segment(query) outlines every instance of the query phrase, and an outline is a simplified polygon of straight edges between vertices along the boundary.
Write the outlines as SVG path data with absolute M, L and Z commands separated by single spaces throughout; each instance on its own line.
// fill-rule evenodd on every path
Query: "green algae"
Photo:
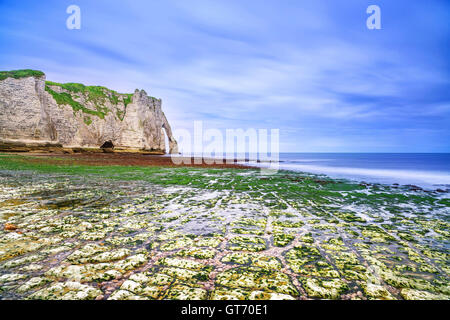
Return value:
M 285 247 L 296 237 L 290 234 L 280 233 L 275 233 L 273 236 L 273 244 L 278 247 Z
M 91 167 L 87 166 L 36 164 L 29 161 L 32 157 L 0 155 L 0 226 L 9 223 L 17 226 L 16 230 L 0 230 L 0 294 L 6 298 L 57 299 L 255 299 L 449 299 L 448 235 L 450 224 L 446 221 L 449 207 L 440 194 L 404 191 L 383 186 L 361 188 L 348 182 L 323 181 L 304 174 L 281 172 L 267 177 L 254 170 L 202 169 L 151 167 Z M 238 183 L 248 187 L 235 188 Z
M 291 221 L 284 220 L 286 221 L 276 220 L 272 222 L 272 225 L 277 226 L 283 227 L 286 228 L 299 228 L 303 226 L 304 224 L 303 222 L 299 221 L 295 222 Z
M 28 297 L 29 299 L 52 300 L 90 300 L 94 299 L 102 293 L 101 291 L 95 288 L 88 285 L 84 285 L 78 282 L 69 281 L 69 282 L 60 283 L 58 282 L 53 284 L 49 287 L 41 290 L 34 293 Z
M 216 254 L 217 253 L 213 250 L 204 248 L 193 248 L 189 249 L 184 249 L 177 252 L 177 255 L 184 257 L 193 257 L 199 259 L 209 259 L 213 258 Z
M 167 294 L 167 298 L 169 299 L 178 300 L 199 300 L 206 299 L 207 295 L 207 291 L 203 289 L 199 288 L 192 287 L 185 285 L 177 285 L 170 288 Z
M 215 288 L 215 289 L 211 294 L 209 298 L 212 300 L 244 300 L 248 299 L 250 293 L 248 291 L 238 288 L 232 288 L 220 287 L 220 286 Z
M 282 272 L 270 270 L 266 270 L 254 267 L 237 267 L 223 272 L 217 275 L 216 280 L 218 285 L 234 288 L 242 288 L 287 294 L 295 296 L 298 295 L 298 291 L 292 283 L 289 277 Z
M 258 251 L 262 251 L 266 249 L 266 243 L 264 239 L 256 237 L 238 236 L 234 237 L 229 240 L 229 246 L 230 250 L 237 251 L 251 251 L 255 252 Z
M 309 296 L 318 298 L 329 299 L 337 299 L 340 295 L 344 293 L 349 289 L 346 283 L 338 279 L 331 280 L 311 279 L 307 279 L 299 278 L 305 290 Z
M 269 269 L 280 270 L 282 267 L 280 260 L 276 258 L 253 253 L 243 252 L 236 252 L 225 255 L 222 259 L 222 262 L 227 263 L 243 265 L 256 266 L 266 270 Z

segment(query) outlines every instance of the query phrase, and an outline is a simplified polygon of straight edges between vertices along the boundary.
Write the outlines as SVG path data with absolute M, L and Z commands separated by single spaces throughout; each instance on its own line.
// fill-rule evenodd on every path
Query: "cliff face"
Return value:
M 166 152 L 165 134 L 167 134 L 169 145 L 169 153 L 178 153 L 178 148 L 169 124 L 161 108 L 161 100 L 148 96 L 144 90 L 137 90 L 132 94 L 121 94 L 103 87 L 93 86 L 86 86 L 74 83 L 62 84 L 46 81 L 44 73 L 28 70 L 7 72 L 0 72 L 0 139 L 3 143 L 42 144 L 58 144 L 68 148 L 99 148 L 106 142 L 110 141 L 116 150 Z

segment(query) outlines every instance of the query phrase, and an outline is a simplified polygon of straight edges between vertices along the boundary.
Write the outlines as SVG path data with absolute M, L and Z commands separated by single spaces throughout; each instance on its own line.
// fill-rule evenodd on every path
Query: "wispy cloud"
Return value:
M 383 30 L 370 31 L 365 28 L 366 8 L 369 2 L 352 0 L 346 1 L 179 1 L 135 1 L 128 3 L 105 1 L 77 1 L 82 11 L 82 30 L 70 31 L 65 28 L 66 4 L 60 1 L 49 1 L 44 3 L 4 1 L 0 4 L 0 69 L 33 68 L 44 70 L 50 79 L 57 81 L 74 81 L 108 86 L 122 92 L 129 92 L 143 87 L 148 93 L 162 98 L 166 114 L 175 128 L 191 128 L 193 120 L 203 120 L 206 126 L 220 128 L 280 128 L 282 151 L 450 151 L 450 89 L 449 47 L 450 29 L 448 24 L 450 4 L 445 1 L 378 1 L 382 9 Z

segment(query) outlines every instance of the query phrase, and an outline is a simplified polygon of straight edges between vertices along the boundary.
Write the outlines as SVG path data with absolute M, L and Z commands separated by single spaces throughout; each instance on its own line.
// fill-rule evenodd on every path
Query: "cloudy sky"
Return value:
M 267 1 L 256 0 L 160 1 L 18 1 L 0 0 L 0 70 L 31 68 L 45 71 L 47 79 L 59 82 L 80 82 L 91 85 L 103 85 L 121 92 L 133 92 L 135 88 L 143 88 L 151 95 L 162 98 L 164 110 L 173 128 L 193 128 L 193 120 L 203 120 L 205 128 L 257 128 L 280 128 L 280 149 L 288 152 L 450 152 L 450 1 L 441 0 L 370 0 L 299 0 Z M 368 30 L 366 26 L 366 9 L 371 3 L 381 7 L 382 30 Z M 67 8 L 71 3 L 81 7 L 81 30 L 66 29 Z

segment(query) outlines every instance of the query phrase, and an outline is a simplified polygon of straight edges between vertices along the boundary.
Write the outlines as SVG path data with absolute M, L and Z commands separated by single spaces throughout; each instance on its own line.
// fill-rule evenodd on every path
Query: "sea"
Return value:
M 411 185 L 415 185 L 423 188 L 432 189 L 440 188 L 444 190 L 450 188 L 450 153 L 280 153 L 279 158 L 279 168 L 281 169 L 327 175 L 332 178 L 342 178 L 359 182 L 363 181 L 372 183 Z
M 325 175 L 331 178 L 344 179 L 360 182 L 387 184 L 410 185 L 417 186 L 426 189 L 440 189 L 450 192 L 450 153 L 279 153 L 278 169 Z M 240 159 L 238 163 L 258 167 L 269 167 L 268 163 L 264 161 L 254 161 L 257 159 L 262 160 L 257 154 L 247 154 L 243 157 L 233 157 Z M 224 154 L 213 156 L 205 153 L 202 157 L 224 159 Z

